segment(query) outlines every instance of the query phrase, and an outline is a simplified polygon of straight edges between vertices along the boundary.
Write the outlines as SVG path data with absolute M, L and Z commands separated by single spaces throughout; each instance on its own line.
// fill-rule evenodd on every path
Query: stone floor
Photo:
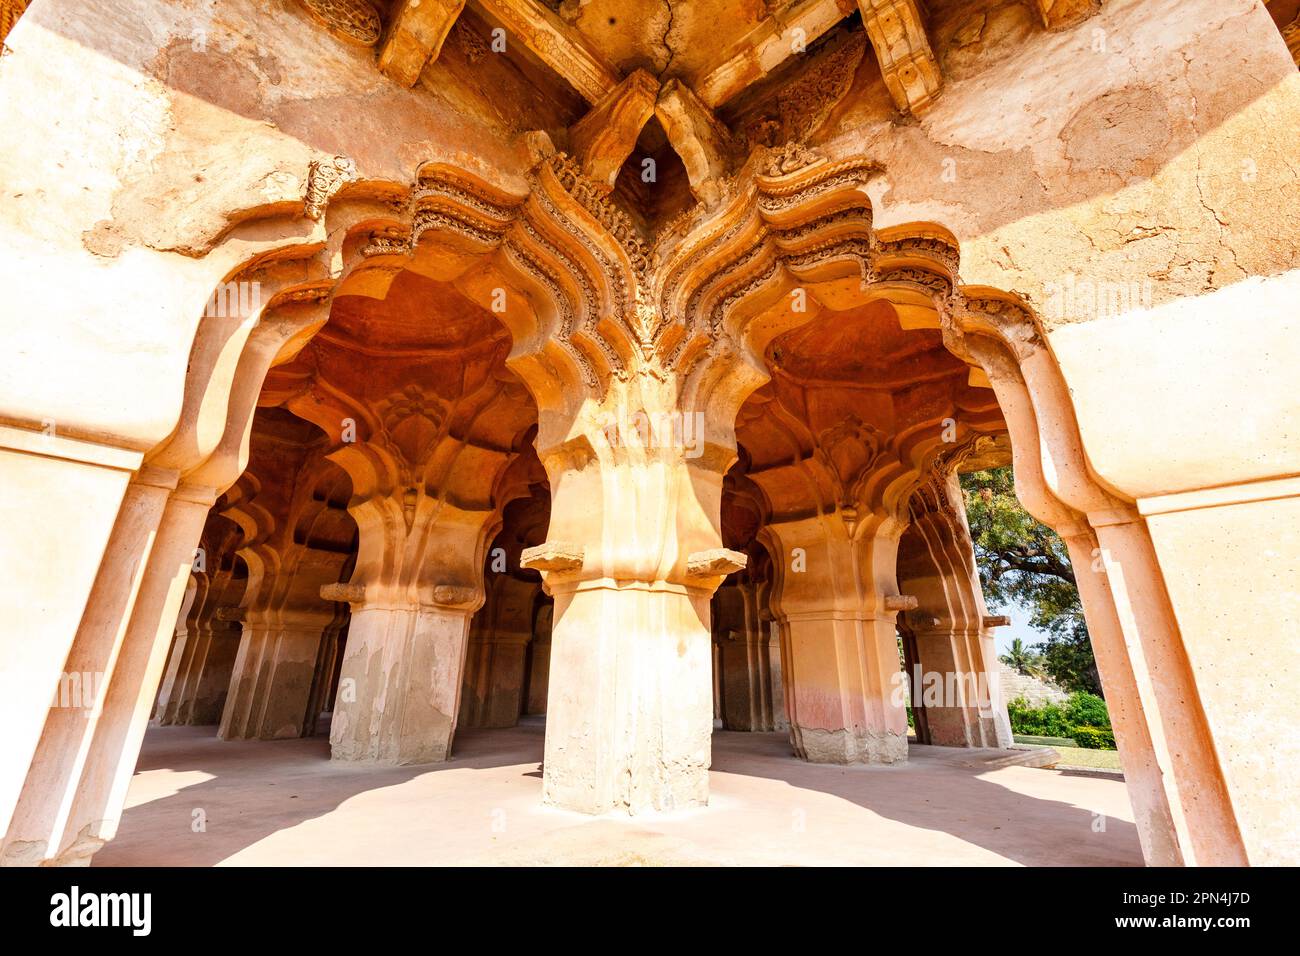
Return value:
M 709 807 L 636 818 L 592 818 L 540 806 L 543 725 L 531 721 L 512 730 L 466 731 L 457 737 L 457 759 L 433 767 L 363 768 L 330 763 L 326 738 L 270 742 L 222 742 L 211 728 L 152 728 L 147 736 L 118 837 L 96 856 L 95 865 L 385 865 L 472 864 L 793 865 L 1141 865 L 1141 855 L 1124 784 L 1112 777 L 1013 766 L 991 771 L 980 767 L 978 752 L 912 745 L 908 765 L 894 769 L 808 765 L 792 758 L 783 734 L 715 733 Z

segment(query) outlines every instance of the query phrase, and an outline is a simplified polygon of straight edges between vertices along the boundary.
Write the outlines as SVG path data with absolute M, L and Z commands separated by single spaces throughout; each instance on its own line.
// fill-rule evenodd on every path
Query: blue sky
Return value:
M 1029 621 L 1032 613 L 1030 609 L 1021 605 L 1011 605 L 1004 609 L 990 610 L 991 614 L 1008 614 L 1012 620 L 1011 626 L 995 629 L 995 646 L 999 655 L 1006 652 L 1015 638 L 1020 638 L 1027 647 L 1045 640 L 1046 633 L 1030 626 Z

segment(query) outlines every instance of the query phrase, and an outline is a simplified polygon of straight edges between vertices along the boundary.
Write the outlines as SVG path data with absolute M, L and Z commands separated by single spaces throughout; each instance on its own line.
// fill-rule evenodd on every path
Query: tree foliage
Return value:
M 1015 495 L 1012 468 L 1004 467 L 960 476 L 982 585 L 988 603 L 1001 610 L 1015 604 L 1030 608 L 1033 626 L 1048 633 L 1046 640 L 1034 648 L 1040 653 L 1042 670 L 1068 690 L 1102 693 L 1075 578 L 1063 540 L 1023 509 Z

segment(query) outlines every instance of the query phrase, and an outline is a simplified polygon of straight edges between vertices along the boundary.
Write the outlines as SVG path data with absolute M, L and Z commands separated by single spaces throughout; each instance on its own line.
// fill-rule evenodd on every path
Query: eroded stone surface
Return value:
M 1242 708 L 1252 682 L 1244 645 L 1283 677 L 1295 670 L 1296 486 L 1293 318 L 1300 236 L 1293 134 L 1300 111 L 1293 8 L 1238 0 L 944 0 L 810 0 L 799 4 L 657 3 L 293 3 L 46 0 L 1 6 L 0 128 L 19 131 L 0 148 L 0 264 L 7 292 L 0 402 L 4 551 L 42 550 L 0 580 L 15 639 L 4 643 L 0 817 L 6 861 L 83 862 L 114 834 L 145 723 L 216 723 L 229 738 L 308 735 L 327 711 L 337 759 L 396 764 L 447 759 L 458 719 L 506 725 L 524 708 L 548 714 L 543 799 L 589 813 L 678 808 L 707 802 L 711 724 L 790 728 L 792 749 L 811 761 L 896 762 L 904 758 L 896 639 L 923 670 L 987 674 L 994 651 L 952 476 L 1015 458 L 1019 496 L 1070 548 L 1108 697 L 1144 852 L 1152 863 L 1295 862 L 1297 744 L 1268 736 L 1294 715 L 1285 694 Z M 1004 746 L 998 699 L 974 696 L 927 707 L 925 734 L 951 746 Z M 49 706 L 49 689 L 70 672 L 99 674 L 91 712 Z M 545 527 L 512 539 L 511 502 L 549 501 Z

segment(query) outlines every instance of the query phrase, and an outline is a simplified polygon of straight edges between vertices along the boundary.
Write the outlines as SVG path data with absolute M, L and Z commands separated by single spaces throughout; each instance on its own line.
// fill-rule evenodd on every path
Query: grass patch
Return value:
M 1071 746 L 1052 745 L 1057 751 L 1061 758 L 1058 767 L 1067 767 L 1071 766 L 1118 771 L 1122 770 L 1118 752 L 1111 750 L 1104 750 L 1088 749 Z
M 1015 734 L 1012 739 L 1017 743 L 1042 746 L 1074 748 L 1078 746 L 1072 738 L 1025 735 Z

